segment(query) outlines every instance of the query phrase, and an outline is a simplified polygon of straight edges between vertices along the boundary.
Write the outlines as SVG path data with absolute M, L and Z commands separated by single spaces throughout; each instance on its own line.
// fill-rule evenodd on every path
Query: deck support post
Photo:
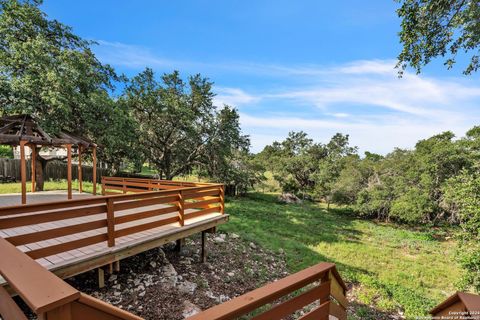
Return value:
M 72 199 L 72 146 L 71 144 L 67 144 L 66 149 L 67 147 L 67 187 L 68 193 L 67 197 L 69 200 Z
M 176 240 L 176 244 L 175 249 L 176 252 L 181 252 L 183 245 L 184 247 L 185 242 L 185 238 L 181 238 L 181 239 Z
M 115 272 L 120 272 L 120 260 L 118 260 L 114 262 L 113 267 Z
M 105 272 L 103 268 L 101 267 L 100 267 L 96 270 L 98 270 L 98 284 L 99 288 L 101 288 L 105 287 Z
M 201 247 L 202 245 L 201 252 L 201 263 L 205 263 L 207 260 L 207 251 L 206 246 L 207 236 L 206 238 L 207 231 L 202 231 L 201 236 Z
M 92 152 L 92 156 L 93 176 L 92 180 L 93 186 L 93 195 L 96 195 L 97 179 L 97 161 L 96 152 L 96 148 L 94 145 Z
M 25 150 L 25 146 L 27 142 L 27 141 L 22 140 L 21 142 L 20 140 L 20 147 L 21 173 L 21 202 L 22 204 L 26 204 L 26 167 Z

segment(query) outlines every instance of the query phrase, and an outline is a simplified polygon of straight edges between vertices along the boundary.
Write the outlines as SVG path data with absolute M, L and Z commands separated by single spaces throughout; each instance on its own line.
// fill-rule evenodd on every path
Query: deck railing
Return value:
M 110 177 L 102 177 L 102 195 L 124 193 L 133 193 L 153 191 L 164 190 L 177 189 L 191 187 L 214 186 L 219 184 L 208 183 L 164 180 L 141 178 Z
M 54 320 L 143 320 L 141 318 L 83 293 L 77 290 L 41 266 L 4 239 L 0 238 L 0 257 L 8 257 L 8 259 L 0 259 L 0 275 L 5 278 L 9 285 L 38 317 L 39 319 Z M 5 320 L 27 320 L 26 316 L 4 288 L 0 286 L 0 316 Z
M 309 311 L 297 318 L 303 320 L 327 320 L 330 315 L 342 320 L 346 320 L 347 301 L 345 297 L 346 287 L 332 263 L 321 263 L 255 290 L 193 316 L 187 320 L 233 320 L 260 308 L 262 312 L 248 317 L 253 320 L 281 319 L 309 305 L 312 306 Z M 0 260 L 0 275 L 4 277 L 10 286 L 40 319 L 55 320 L 78 320 L 82 319 L 97 320 L 142 320 L 142 318 L 120 309 L 80 292 L 41 266 L 4 239 L 0 238 L 0 256 L 9 258 Z M 0 315 L 5 320 L 13 320 L 26 319 L 24 314 L 4 288 L 0 287 Z M 303 288 L 303 291 L 285 301 L 289 294 Z M 280 299 L 279 303 L 271 305 L 270 304 Z
M 297 312 L 297 320 L 328 320 L 330 315 L 340 320 L 346 320 L 348 303 L 346 297 L 347 289 L 333 263 L 321 263 L 238 297 L 188 318 L 188 320 L 232 320 L 250 314 L 247 319 L 256 320 L 282 319 Z M 298 293 L 292 297 L 287 297 L 294 292 Z M 304 307 L 310 306 L 309 310 L 305 312 Z M 299 292 L 298 290 L 304 288 Z
M 25 254 L 34 259 L 38 259 L 87 246 L 104 242 L 110 247 L 115 246 L 116 239 L 136 233 L 174 223 L 184 226 L 185 222 L 190 219 L 215 212 L 224 214 L 224 197 L 223 184 L 203 184 L 199 186 L 178 186 L 174 189 L 126 194 L 118 194 L 74 200 L 33 204 L 5 207 L 0 207 L 0 229 L 11 234 L 4 239 L 16 246 L 23 246 L 42 241 L 42 246 L 31 247 Z M 41 230 L 31 230 L 17 233 L 15 230 L 34 225 L 70 219 L 88 217 L 98 215 L 90 220 L 79 219 L 73 224 Z M 79 234 L 92 230 L 91 235 Z M 160 207 L 151 208 L 155 205 L 163 205 Z M 116 213 L 125 210 L 121 215 Z M 103 214 L 103 219 L 97 216 Z M 63 241 L 56 241 L 61 237 Z M 113 181 L 115 178 L 107 178 Z

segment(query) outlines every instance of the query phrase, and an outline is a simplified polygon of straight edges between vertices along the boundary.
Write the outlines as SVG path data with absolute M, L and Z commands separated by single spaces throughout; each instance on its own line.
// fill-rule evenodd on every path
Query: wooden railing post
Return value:
M 220 213 L 223 214 L 225 213 L 225 195 L 224 185 L 221 185 L 220 190 Z
M 106 199 L 107 207 L 107 225 L 108 243 L 108 247 L 112 247 L 115 246 L 115 232 L 114 211 L 114 203 L 112 198 L 111 197 Z
M 105 179 L 105 177 L 102 176 L 101 180 L 102 186 L 102 196 L 105 196 L 105 188 L 106 190 L 105 182 L 106 184 Z
M 330 301 L 331 289 L 331 282 L 330 280 L 332 277 L 330 269 L 329 271 L 325 273 L 320 282 L 323 284 L 324 283 L 326 284 L 328 288 L 327 293 L 328 291 L 328 295 L 324 299 L 320 301 L 321 304 L 327 301 Z
M 179 198 L 178 204 L 179 214 L 179 220 L 180 226 L 184 226 L 184 205 L 185 205 L 184 201 L 183 192 L 180 190 L 178 194 Z
M 328 272 L 328 276 L 330 281 L 330 290 L 329 301 L 332 296 L 336 301 L 330 301 L 329 306 L 329 313 L 335 317 L 340 320 L 347 320 L 347 313 L 346 311 L 348 307 L 348 302 L 346 298 L 346 290 L 339 282 L 333 271 L 337 269 L 333 269 Z
M 127 187 L 126 182 L 124 177 L 122 180 L 122 184 L 123 194 L 126 194 L 127 192 Z

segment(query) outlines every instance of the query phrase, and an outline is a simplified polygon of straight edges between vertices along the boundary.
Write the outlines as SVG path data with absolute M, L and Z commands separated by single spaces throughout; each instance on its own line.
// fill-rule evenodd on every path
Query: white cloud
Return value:
M 332 72 L 339 72 L 347 74 L 392 74 L 392 72 L 396 72 L 394 68 L 396 61 L 394 60 L 361 60 L 349 63 L 348 63 L 343 66 L 333 68 Z
M 371 151 L 385 154 L 392 151 L 394 147 L 412 148 L 417 141 L 447 130 L 453 131 L 457 136 L 462 136 L 469 128 L 480 123 L 480 109 L 476 107 L 480 100 L 480 88 L 474 83 L 459 79 L 447 79 L 426 77 L 405 73 L 404 77 L 399 79 L 390 61 L 370 63 L 362 61 L 357 64 L 353 63 L 337 67 L 338 73 L 333 68 L 323 75 L 310 71 L 312 84 L 298 88 L 294 87 L 278 92 L 271 92 L 262 96 L 263 101 L 288 101 L 297 106 L 316 106 L 319 111 L 308 116 L 299 116 L 291 112 L 258 115 L 243 113 L 241 117 L 243 128 L 251 134 L 254 151 L 263 149 L 263 144 L 282 139 L 292 130 L 302 130 L 318 141 L 327 142 L 333 134 L 340 132 L 350 135 L 352 144 L 359 146 L 361 151 Z M 262 143 L 257 143 L 257 134 L 260 130 L 262 133 L 258 140 Z
M 350 114 L 346 113 L 325 113 L 326 115 L 338 118 L 346 118 L 350 116 Z
M 117 42 L 111 42 L 100 40 L 95 40 L 99 45 L 94 48 L 96 54 L 102 62 L 117 66 L 119 66 L 136 69 L 142 69 L 148 66 L 151 67 L 170 67 L 176 63 L 172 60 L 161 58 L 151 53 L 151 51 L 146 48 Z
M 217 75 L 228 75 L 229 86 L 217 82 L 215 104 L 227 104 L 238 107 L 242 111 L 241 122 L 245 132 L 251 135 L 254 151 L 259 151 L 265 144 L 282 139 L 292 130 L 303 130 L 319 141 L 326 141 L 336 132 L 350 133 L 351 141 L 363 150 L 386 153 L 397 147 L 413 147 L 417 141 L 443 131 L 450 130 L 461 136 L 472 126 L 480 123 L 480 86 L 471 78 L 449 78 L 421 76 L 407 72 L 399 79 L 394 60 L 363 60 L 334 65 L 279 65 L 229 61 L 208 62 L 196 61 L 183 61 L 164 58 L 146 48 L 113 42 L 100 41 L 96 53 L 102 61 L 116 66 L 141 70 L 145 67 L 177 69 L 191 73 L 201 72 L 215 79 Z M 245 90 L 245 83 L 255 91 Z
M 395 117 L 386 117 L 378 121 L 364 121 L 350 122 L 339 120 L 322 120 L 287 117 L 258 117 L 245 114 L 241 114 L 241 124 L 245 131 L 251 135 L 252 149 L 255 152 L 261 151 L 265 145 L 282 140 L 286 137 L 289 131 L 306 131 L 314 140 L 326 143 L 335 133 L 340 132 L 344 134 L 349 134 L 351 144 L 358 146 L 361 152 L 370 151 L 385 154 L 392 151 L 394 147 L 407 148 L 412 148 L 418 140 L 449 130 L 461 137 L 472 124 L 462 123 L 425 123 L 421 121 L 410 121 Z
M 240 89 L 236 88 L 219 87 L 215 87 L 214 90 L 217 95 L 215 96 L 214 100 L 214 104 L 218 106 L 222 106 L 224 104 L 237 107 L 257 102 L 261 99 L 258 96 L 251 95 Z

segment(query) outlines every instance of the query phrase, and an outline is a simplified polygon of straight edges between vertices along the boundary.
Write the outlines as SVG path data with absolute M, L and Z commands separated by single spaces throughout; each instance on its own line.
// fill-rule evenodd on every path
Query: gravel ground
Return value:
M 207 243 L 208 257 L 207 263 L 200 263 L 201 240 L 199 236 L 187 239 L 185 245 L 180 253 L 175 251 L 173 243 L 140 254 L 121 261 L 121 272 L 106 276 L 106 287 L 98 289 L 96 272 L 92 271 L 79 275 L 66 281 L 79 290 L 147 319 L 155 319 L 174 320 L 181 319 L 259 287 L 264 284 L 288 276 L 283 252 L 269 252 L 252 243 L 246 243 L 234 234 L 209 234 Z

